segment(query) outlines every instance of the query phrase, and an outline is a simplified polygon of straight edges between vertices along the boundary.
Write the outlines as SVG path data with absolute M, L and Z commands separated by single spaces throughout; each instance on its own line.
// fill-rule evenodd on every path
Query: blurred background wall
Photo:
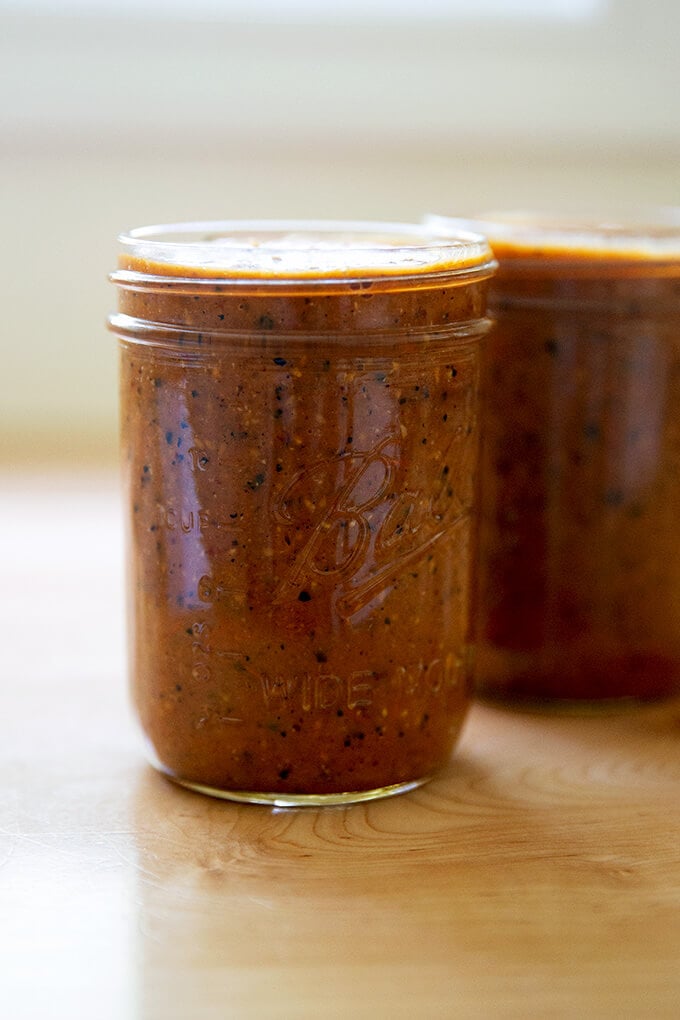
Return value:
M 680 4 L 675 0 L 340 0 L 186 0 L 0 0 L 0 284 L 2 288 L 0 460 L 13 463 L 113 463 L 116 455 L 116 347 L 103 322 L 115 299 L 105 275 L 114 266 L 116 233 L 130 226 L 183 219 L 296 216 L 410 219 L 429 211 L 464 213 L 483 208 L 555 202 L 680 205 Z

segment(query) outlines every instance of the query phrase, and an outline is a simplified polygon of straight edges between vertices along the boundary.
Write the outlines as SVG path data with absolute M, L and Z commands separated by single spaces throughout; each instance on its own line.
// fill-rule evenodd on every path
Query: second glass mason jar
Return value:
M 477 689 L 496 696 L 559 699 L 656 698 L 680 691 L 680 244 L 680 220 L 668 213 L 640 222 L 550 217 L 517 213 L 473 220 L 472 228 L 486 231 L 500 265 L 490 293 L 490 309 L 496 320 L 485 365 L 477 663 Z M 460 230 L 461 220 L 439 220 L 439 225 Z
M 131 680 L 135 705 L 154 765 L 181 784 L 226 798 L 278 804 L 342 803 L 400 792 L 423 782 L 446 763 L 466 712 L 469 677 L 470 574 L 475 552 L 474 508 L 477 482 L 479 339 L 487 332 L 486 291 L 495 264 L 485 241 L 467 233 L 444 241 L 413 225 L 229 222 L 142 228 L 121 237 L 116 282 L 120 309 L 109 321 L 120 341 L 122 449 L 128 516 Z

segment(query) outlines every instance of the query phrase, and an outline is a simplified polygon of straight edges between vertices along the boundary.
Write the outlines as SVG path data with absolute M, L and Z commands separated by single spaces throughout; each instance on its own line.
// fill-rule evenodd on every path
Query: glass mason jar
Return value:
M 495 264 L 485 241 L 469 234 L 441 240 L 412 225 L 333 223 L 225 222 L 142 228 L 121 237 L 117 272 L 119 310 L 109 321 L 120 342 L 122 457 L 128 510 L 131 679 L 134 701 L 154 765 L 190 788 L 231 799 L 278 804 L 341 803 L 398 793 L 423 782 L 446 763 L 465 715 L 469 683 L 470 571 L 475 552 L 474 505 L 477 485 L 479 340 L 487 332 L 486 291 Z
M 467 228 L 486 230 L 500 266 L 490 292 L 490 309 L 496 320 L 484 368 L 479 610 L 477 620 L 477 688 L 485 693 L 503 697 L 563 699 L 656 698 L 680 692 L 680 353 L 680 220 L 669 214 L 641 224 L 509 214 L 466 222 Z M 462 221 L 452 220 L 447 228 L 460 229 Z

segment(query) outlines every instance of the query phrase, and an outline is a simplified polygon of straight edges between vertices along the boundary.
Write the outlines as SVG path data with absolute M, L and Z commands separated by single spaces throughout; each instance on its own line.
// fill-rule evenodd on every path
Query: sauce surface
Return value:
M 122 287 L 113 327 L 121 338 L 122 448 L 130 511 L 131 674 L 135 704 L 156 765 L 178 780 L 213 791 L 251 791 L 291 797 L 375 790 L 424 779 L 446 763 L 466 712 L 469 685 L 470 576 L 475 538 L 472 521 L 477 479 L 478 338 L 485 330 L 485 280 L 393 282 L 297 283 L 274 292 L 265 277 L 240 288 L 221 280 L 215 288 L 166 281 Z M 123 256 L 122 271 L 157 278 L 159 267 Z

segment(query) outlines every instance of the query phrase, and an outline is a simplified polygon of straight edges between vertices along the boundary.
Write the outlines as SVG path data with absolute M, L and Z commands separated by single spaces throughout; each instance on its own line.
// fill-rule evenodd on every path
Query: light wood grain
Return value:
M 676 1017 L 680 998 L 680 702 L 567 714 L 518 712 L 486 704 L 474 705 L 456 756 L 444 774 L 412 795 L 348 808 L 279 810 L 214 801 L 173 786 L 145 765 L 125 697 L 119 514 L 112 477 L 3 477 L 0 507 L 3 574 L 0 745 L 0 978 L 7 1017 L 130 1019 L 350 1017 L 563 1018 Z

